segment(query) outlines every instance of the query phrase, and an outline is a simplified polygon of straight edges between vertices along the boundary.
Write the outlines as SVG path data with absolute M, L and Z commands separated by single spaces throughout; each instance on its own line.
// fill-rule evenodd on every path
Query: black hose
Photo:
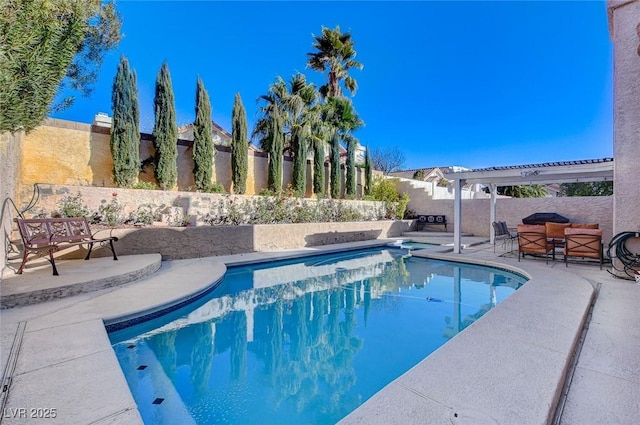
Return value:
M 610 242 L 607 251 L 607 256 L 611 257 L 613 269 L 617 271 L 622 272 L 631 279 L 635 279 L 635 272 L 640 270 L 640 254 L 631 252 L 626 245 L 627 241 L 632 238 L 640 237 L 640 232 L 625 231 L 615 235 Z M 617 258 L 622 266 L 622 269 L 618 268 L 613 260 Z

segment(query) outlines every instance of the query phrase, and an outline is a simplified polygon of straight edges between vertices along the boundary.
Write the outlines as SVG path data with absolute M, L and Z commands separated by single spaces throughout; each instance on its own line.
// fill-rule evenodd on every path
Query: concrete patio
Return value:
M 415 251 L 414 255 L 494 265 L 522 272 L 532 278 L 524 287 L 345 418 L 342 423 L 405 423 L 632 424 L 638 423 L 640 408 L 637 392 L 640 388 L 640 335 L 639 326 L 640 285 L 614 277 L 594 264 L 552 262 L 528 258 L 519 263 L 516 257 L 480 241 L 476 246 L 470 242 L 461 255 L 448 254 L 449 246 Z M 224 273 L 226 266 L 385 244 L 389 239 L 268 253 L 256 253 L 163 262 L 157 271 L 151 271 L 158 260 L 152 256 L 126 256 L 117 264 L 108 258 L 60 261 L 60 277 L 52 277 L 49 265 L 28 268 L 20 277 L 5 269 L 0 286 L 3 296 L 15 296 L 21 289 L 67 287 L 74 276 L 86 276 L 73 282 L 74 286 L 90 285 L 65 298 L 1 310 L 0 343 L 4 381 L 2 424 L 20 424 L 30 421 L 30 409 L 55 409 L 55 418 L 46 419 L 46 423 L 75 424 L 141 424 L 140 416 L 113 352 L 104 325 L 154 312 L 209 290 Z M 147 270 L 146 275 L 128 283 L 96 287 L 96 281 L 112 281 L 132 270 Z

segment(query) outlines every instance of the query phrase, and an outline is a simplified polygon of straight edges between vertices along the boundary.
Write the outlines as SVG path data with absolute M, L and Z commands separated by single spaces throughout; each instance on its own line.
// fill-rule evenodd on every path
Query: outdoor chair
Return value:
M 506 248 L 507 243 L 510 243 L 511 250 L 513 250 L 513 242 L 517 237 L 517 233 L 512 233 L 508 228 L 507 224 L 503 220 L 498 222 L 493 222 L 492 225 L 494 229 L 494 254 L 495 252 L 495 247 L 499 240 L 503 241 L 502 242 L 503 249 L 507 249 Z
M 598 229 L 568 228 L 565 231 L 564 262 L 568 268 L 567 258 L 572 257 L 591 258 L 599 260 L 600 268 L 602 270 L 603 262 L 603 253 L 602 230 Z
M 555 244 L 547 239 L 544 225 L 518 225 L 518 261 L 520 261 L 521 255 L 523 259 L 526 254 L 545 255 L 547 265 L 550 252 L 554 261 L 555 259 Z
M 563 223 L 545 222 L 545 229 L 547 238 L 551 240 L 556 247 L 560 248 L 564 246 L 564 230 L 572 225 L 569 223 Z

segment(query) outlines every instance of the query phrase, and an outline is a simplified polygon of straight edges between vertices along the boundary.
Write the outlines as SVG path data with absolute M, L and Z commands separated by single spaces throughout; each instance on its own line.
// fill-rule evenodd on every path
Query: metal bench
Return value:
M 445 215 L 417 215 L 417 230 L 423 230 L 424 226 L 431 225 L 440 225 L 444 226 L 445 233 L 447 230 L 447 223 Z
M 74 218 L 53 218 L 15 219 L 20 233 L 23 245 L 23 258 L 20 266 L 16 273 L 21 274 L 28 260 L 48 255 L 48 260 L 52 265 L 54 277 L 59 275 L 55 264 L 53 253 L 65 248 L 78 245 L 88 244 L 88 252 L 84 260 L 89 260 L 95 242 L 107 247 L 113 252 L 113 259 L 118 260 L 113 244 L 119 238 L 112 236 L 101 238 L 95 238 L 91 232 L 86 217 L 76 217 Z M 35 257 L 28 258 L 33 253 Z

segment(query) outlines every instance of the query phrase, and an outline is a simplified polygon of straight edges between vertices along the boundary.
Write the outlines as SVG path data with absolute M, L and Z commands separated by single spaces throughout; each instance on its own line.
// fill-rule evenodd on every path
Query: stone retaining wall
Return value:
M 114 244 L 118 255 L 127 255 L 160 253 L 163 260 L 171 260 L 275 250 L 292 249 L 339 243 L 370 240 L 381 238 L 400 236 L 413 225 L 413 220 L 394 221 L 378 221 L 331 223 L 314 223 L 267 225 L 213 226 L 181 227 L 157 227 L 103 230 L 97 233 L 97 237 L 109 235 L 117 236 L 120 240 Z M 64 254 L 62 258 L 82 258 L 86 250 L 74 248 Z M 104 248 L 98 248 L 93 256 L 98 257 L 111 256 L 110 250 Z
M 218 194 L 210 193 L 131 189 L 84 186 L 78 186 L 43 184 L 37 184 L 37 197 L 35 207 L 25 214 L 28 218 L 41 212 L 47 214 L 60 209 L 62 199 L 67 197 L 80 195 L 82 203 L 92 212 L 97 211 L 100 206 L 108 204 L 115 199 L 123 208 L 122 215 L 126 217 L 140 206 L 149 205 L 154 209 L 165 210 L 172 207 L 181 207 L 187 215 L 195 216 L 201 224 L 202 218 L 213 211 L 217 211 L 220 203 L 232 200 L 237 206 L 255 200 L 257 196 Z M 384 203 L 376 201 L 342 200 L 323 200 L 304 198 L 300 198 L 300 202 L 310 207 L 319 202 L 337 202 L 359 211 L 367 218 L 384 210 Z M 25 205 L 30 201 L 25 201 Z

